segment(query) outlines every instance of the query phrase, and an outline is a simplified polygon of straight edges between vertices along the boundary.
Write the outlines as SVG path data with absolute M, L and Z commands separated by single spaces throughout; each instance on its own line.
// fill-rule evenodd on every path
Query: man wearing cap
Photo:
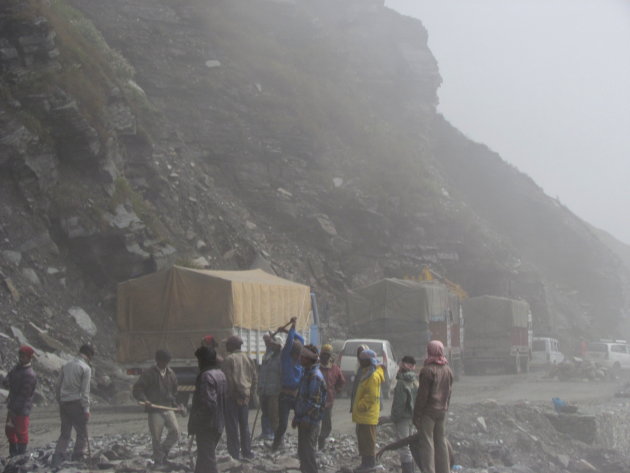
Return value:
M 226 405 L 226 414 L 225 423 L 228 451 L 234 459 L 251 459 L 255 456 L 251 449 L 251 443 L 248 420 L 249 404 L 252 392 L 256 392 L 257 372 L 254 363 L 247 354 L 241 351 L 243 341 L 239 336 L 233 335 L 226 340 L 226 349 L 228 353 L 222 364 L 222 369 L 227 379 L 228 385 L 228 393 Z
M 291 318 L 291 327 L 287 334 L 287 338 L 281 354 L 282 378 L 282 385 L 279 397 L 279 421 L 278 428 L 275 433 L 272 448 L 273 451 L 277 451 L 282 445 L 284 435 L 286 431 L 291 410 L 294 408 L 297 394 L 297 390 L 303 374 L 303 368 L 300 362 L 300 356 L 304 343 L 304 339 L 296 330 L 297 317 Z M 283 327 L 277 330 L 286 332 L 285 328 Z
M 148 422 L 152 443 L 153 459 L 156 465 L 166 465 L 169 451 L 177 442 L 179 438 L 179 426 L 174 410 L 167 409 L 177 406 L 176 398 L 178 383 L 174 371 L 168 366 L 172 356 L 168 351 L 160 349 L 155 352 L 155 365 L 144 371 L 134 385 L 132 391 L 133 397 L 145 406 L 145 410 L 148 414 Z M 167 431 L 166 438 L 162 442 L 162 434 L 165 427 Z
M 318 473 L 316 450 L 321 421 L 326 403 L 327 391 L 326 382 L 319 368 L 317 348 L 313 345 L 307 345 L 301 350 L 300 363 L 305 370 L 299 385 L 295 405 L 295 415 L 291 425 L 298 428 L 298 455 L 300 462 L 300 473 Z
M 9 390 L 7 402 L 7 416 L 5 428 L 5 432 L 9 442 L 9 453 L 11 457 L 25 453 L 28 443 L 28 429 L 30 421 L 30 412 L 32 408 L 37 379 L 31 363 L 34 355 L 34 349 L 26 345 L 20 347 L 18 351 L 18 363 L 8 374 L 3 383 L 4 387 Z
M 261 408 L 261 416 L 262 438 L 265 440 L 273 440 L 275 431 L 277 430 L 279 421 L 278 408 L 278 398 L 281 387 L 281 353 L 282 345 L 278 337 L 272 337 L 269 333 L 262 336 L 266 346 L 266 351 L 262 359 L 259 374 L 258 392 Z
M 71 459 L 75 461 L 84 459 L 87 442 L 87 426 L 90 416 L 90 386 L 92 371 L 90 363 L 95 353 L 93 347 L 87 343 L 80 347 L 78 356 L 64 365 L 61 370 L 56 389 L 56 396 L 59 403 L 61 423 L 60 434 L 51 462 L 52 467 L 56 467 L 62 462 L 71 439 L 72 429 L 76 430 L 76 439 Z
M 194 473 L 217 473 L 216 448 L 225 426 L 224 412 L 227 393 L 227 380 L 224 374 L 218 366 L 216 351 L 212 348 L 202 346 L 195 351 L 195 355 L 198 361 L 199 373 L 196 379 L 191 410 L 188 423 L 188 434 L 196 436 L 197 452 L 197 459 Z
M 339 366 L 335 363 L 332 345 L 326 344 L 322 346 L 320 356 L 320 369 L 326 382 L 327 390 L 327 398 L 322 420 L 320 434 L 318 440 L 318 447 L 321 451 L 325 446 L 326 439 L 330 435 L 332 428 L 332 410 L 336 394 L 341 392 L 345 383 L 345 378 L 342 373 Z
M 359 361 L 361 366 L 360 377 L 352 403 L 352 419 L 356 426 L 356 430 L 359 453 L 361 457 L 361 465 L 352 471 L 359 473 L 371 471 L 376 465 L 375 455 L 376 437 L 376 428 L 380 414 L 380 400 L 381 384 L 384 380 L 384 367 L 378 363 L 374 350 L 366 349 L 359 354 Z

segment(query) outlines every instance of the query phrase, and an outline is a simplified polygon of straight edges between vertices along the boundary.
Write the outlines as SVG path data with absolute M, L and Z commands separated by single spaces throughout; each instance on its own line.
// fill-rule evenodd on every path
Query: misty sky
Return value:
M 440 110 L 450 122 L 475 141 L 484 143 L 529 175 L 551 196 L 556 197 L 582 218 L 630 244 L 630 0 L 387 0 L 388 6 L 402 13 L 421 19 L 429 33 L 429 45 L 438 61 L 443 82 L 440 92 Z

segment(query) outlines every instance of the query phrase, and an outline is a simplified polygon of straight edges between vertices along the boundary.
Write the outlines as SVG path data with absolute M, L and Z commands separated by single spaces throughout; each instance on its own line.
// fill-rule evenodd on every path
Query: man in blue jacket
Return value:
M 298 389 L 303 373 L 303 368 L 300 362 L 300 356 L 304 343 L 304 339 L 296 330 L 297 317 L 291 318 L 291 327 L 287 333 L 287 339 L 281 354 L 282 377 L 281 379 L 282 385 L 279 397 L 279 424 L 273 440 L 272 451 L 277 451 L 282 445 L 283 437 L 287 429 L 290 412 L 294 407 Z M 285 332 L 287 330 L 283 327 L 277 330 Z
M 295 416 L 291 425 L 298 428 L 298 455 L 300 462 L 300 473 L 318 473 L 316 454 L 319 433 L 327 396 L 327 389 L 325 380 L 319 368 L 318 349 L 312 345 L 307 345 L 301 350 L 300 362 L 305 371 L 299 386 L 295 407 Z

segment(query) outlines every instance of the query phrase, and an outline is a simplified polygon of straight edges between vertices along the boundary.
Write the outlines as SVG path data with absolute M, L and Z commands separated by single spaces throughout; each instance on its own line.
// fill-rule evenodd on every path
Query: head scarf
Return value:
M 428 343 L 427 348 L 427 357 L 424 362 L 425 365 L 433 364 L 444 365 L 448 364 L 448 361 L 444 354 L 444 347 L 442 342 L 438 340 L 433 340 Z
M 359 356 L 359 360 L 370 360 L 370 365 L 366 368 L 361 377 L 361 381 L 362 381 L 370 377 L 375 371 L 378 364 L 378 361 L 376 357 L 376 353 L 370 349 L 364 349 Z

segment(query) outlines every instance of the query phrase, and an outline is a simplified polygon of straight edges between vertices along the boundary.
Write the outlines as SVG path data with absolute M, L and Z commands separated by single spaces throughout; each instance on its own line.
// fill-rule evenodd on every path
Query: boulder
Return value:
M 68 313 L 71 315 L 82 330 L 92 337 L 96 335 L 97 331 L 97 327 L 93 322 L 88 314 L 80 307 L 75 307 L 68 308 Z

